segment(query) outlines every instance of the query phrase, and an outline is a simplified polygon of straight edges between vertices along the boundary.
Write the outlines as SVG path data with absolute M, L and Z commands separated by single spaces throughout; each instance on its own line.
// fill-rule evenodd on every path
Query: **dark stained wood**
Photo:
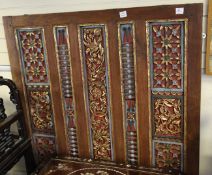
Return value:
M 108 40 L 109 52 L 108 57 L 110 69 L 110 84 L 111 92 L 110 97 L 112 101 L 112 110 L 111 108 L 112 116 L 112 133 L 115 158 L 116 163 L 117 162 L 124 162 L 126 158 L 125 159 L 126 144 L 125 146 L 124 135 L 125 133 L 123 128 L 124 126 L 124 122 L 122 106 L 121 86 L 120 71 L 119 53 L 118 46 L 118 39 L 117 41 L 118 35 L 118 29 L 117 22 L 115 21 L 111 21 L 111 22 L 107 24 L 108 28 Z
M 25 156 L 26 168 L 27 173 L 30 174 L 35 171 L 36 166 L 35 163 L 33 155 L 31 143 L 31 139 L 29 139 L 21 141 L 21 143 L 15 146 L 12 151 L 10 151 L 4 159 L 1 159 L 0 164 L 1 172 L 0 170 L 0 175 L 3 175 L 13 167 L 19 161 L 21 157 Z
M 145 21 L 142 19 L 136 21 L 135 31 L 136 31 L 135 35 L 136 41 L 136 79 L 137 87 L 136 91 L 137 95 L 137 99 L 138 107 L 137 105 L 138 113 L 138 126 L 139 146 L 140 165 L 147 166 L 148 168 L 151 164 L 150 159 L 150 147 L 149 143 L 150 143 L 149 139 L 150 137 L 149 133 L 151 128 L 150 126 L 149 119 L 149 109 L 148 102 L 149 98 L 148 79 L 147 56 L 146 51 L 147 50 L 146 45 L 146 31 L 144 26 L 146 25 Z
M 75 104 L 77 120 L 77 131 L 79 147 L 79 155 L 82 157 L 89 158 L 90 156 L 89 143 L 89 136 L 88 123 L 86 113 L 84 97 L 83 91 L 84 93 L 83 87 L 81 63 L 79 50 L 78 33 L 78 29 L 76 24 L 72 24 L 70 25 L 69 26 L 70 46 L 71 54 L 71 64 L 73 84 L 74 96 L 76 104 Z
M 186 163 L 185 174 L 194 175 L 199 174 L 199 146 L 200 114 L 200 107 L 201 73 L 201 42 L 202 20 L 202 5 L 196 5 L 190 12 L 190 17 L 188 21 L 188 53 L 187 58 L 188 62 L 188 66 L 187 89 L 187 120 L 186 122 L 187 126 L 187 130 L 185 131 L 186 135 L 187 148 L 187 156 L 185 161 Z
M 56 158 L 58 159 L 53 159 L 50 161 L 48 163 L 45 167 L 41 167 L 43 168 L 37 170 L 37 174 L 40 175 L 67 175 L 72 173 L 74 174 L 78 174 L 82 173 L 83 174 L 89 173 L 98 174 L 95 172 L 99 171 L 103 171 L 106 172 L 110 175 L 116 174 L 117 175 L 124 175 L 122 174 L 129 175 L 176 175 L 180 175 L 179 174 L 172 172 L 165 172 L 158 169 L 154 169 L 141 167 L 137 167 L 137 169 L 134 168 L 136 167 L 126 167 L 125 165 L 121 165 L 114 163 L 112 163 L 108 164 L 107 162 L 103 162 L 84 160 L 81 159 L 75 160 L 64 158 Z M 57 168 L 59 164 L 62 168 Z M 77 171 L 79 172 L 74 172 Z
M 4 129 L 8 127 L 13 123 L 19 119 L 17 118 L 21 118 L 19 117 L 23 116 L 23 112 L 22 111 L 18 111 L 10 115 L 10 117 L 8 117 L 2 121 L 0 123 L 0 132 L 4 130 Z
M 64 126 L 66 121 L 65 120 L 63 113 L 62 101 L 61 96 L 61 90 L 59 77 L 59 73 L 56 55 L 55 51 L 55 47 L 53 31 L 53 26 L 49 25 L 44 28 L 44 34 L 46 42 L 48 65 L 50 81 L 50 89 L 52 96 L 52 102 L 54 121 L 56 136 L 57 149 L 59 149 L 57 151 L 59 155 L 66 155 L 68 152 L 67 147 L 67 143 L 65 135 L 65 128 Z
M 19 161 L 21 157 L 25 156 L 26 165 L 26 169 L 28 174 L 32 173 L 35 169 L 36 166 L 35 161 L 33 154 L 31 142 L 31 138 L 29 138 L 26 131 L 26 127 L 24 119 L 24 115 L 22 109 L 22 105 L 20 99 L 19 92 L 16 86 L 13 81 L 9 79 L 5 79 L 2 77 L 0 77 L 0 86 L 7 86 L 10 90 L 9 95 L 10 93 L 10 98 L 11 102 L 15 105 L 16 110 L 17 111 L 12 114 L 8 116 L 5 113 L 5 108 L 7 111 L 7 106 L 5 106 L 2 98 L 0 98 L 0 141 L 1 145 L 0 150 L 0 175 L 6 174 L 6 172 L 10 169 Z M 18 131 L 14 133 L 10 131 L 12 125 L 18 125 Z

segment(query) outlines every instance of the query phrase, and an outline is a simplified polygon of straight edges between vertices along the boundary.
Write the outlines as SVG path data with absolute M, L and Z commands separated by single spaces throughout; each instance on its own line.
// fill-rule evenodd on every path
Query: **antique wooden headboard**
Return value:
M 28 131 L 32 137 L 34 152 L 38 162 L 52 155 L 68 155 L 72 157 L 81 157 L 139 165 L 147 167 L 155 167 L 178 170 L 191 174 L 198 174 L 199 165 L 199 130 L 200 108 L 201 44 L 202 12 L 202 4 L 186 4 L 180 5 L 148 7 L 97 11 L 18 16 L 12 17 L 3 17 L 13 79 L 21 91 L 21 97 L 28 126 Z

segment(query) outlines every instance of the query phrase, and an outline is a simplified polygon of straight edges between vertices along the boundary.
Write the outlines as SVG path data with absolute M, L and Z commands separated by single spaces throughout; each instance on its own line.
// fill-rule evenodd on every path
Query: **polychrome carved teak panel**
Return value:
M 46 143 L 55 143 L 54 117 L 51 101 L 51 96 L 49 79 L 48 72 L 48 67 L 45 48 L 44 42 L 43 29 L 39 28 L 32 29 L 28 29 L 22 28 L 24 29 L 18 29 L 16 30 L 18 46 L 19 46 L 20 56 L 22 67 L 23 76 L 25 77 L 24 81 L 27 92 L 28 104 L 28 108 L 30 116 L 30 120 L 32 128 L 32 133 L 35 150 L 37 160 L 40 161 L 49 157 L 53 154 L 55 154 L 55 144 L 46 144 L 42 146 L 42 142 L 37 143 L 38 140 L 45 140 Z M 38 136 L 36 135 L 42 133 L 42 135 Z M 50 151 L 45 151 L 49 149 Z
M 155 166 L 160 167 L 158 168 L 163 168 L 180 169 L 181 167 L 182 151 L 183 151 L 182 148 L 181 144 L 173 144 L 166 142 L 154 142 L 154 151 L 155 157 L 154 162 Z
M 135 74 L 134 69 L 135 61 L 135 55 L 134 51 L 135 49 L 135 45 L 134 40 L 135 42 L 134 33 L 134 24 L 131 22 L 127 22 L 125 23 L 121 23 L 118 25 L 119 35 L 119 43 L 120 61 L 122 85 L 122 91 L 123 111 L 125 118 L 125 125 L 124 127 L 126 131 L 125 138 L 126 136 L 125 143 L 126 141 L 127 159 L 128 163 L 133 164 L 137 164 L 138 159 L 137 142 L 137 134 L 136 109 L 135 88 Z
M 182 108 L 181 100 L 180 99 L 172 98 L 154 98 L 153 101 L 153 106 L 154 112 L 153 110 L 154 120 L 153 126 L 154 124 L 154 135 L 157 137 L 173 137 L 171 136 L 180 138 L 182 133 Z
M 92 165 L 96 162 L 106 162 L 111 165 L 115 162 L 124 168 L 137 169 L 141 166 L 154 169 L 161 168 L 169 173 L 198 174 L 199 170 L 199 136 L 201 64 L 201 34 L 202 4 L 188 4 L 179 6 L 184 9 L 183 14 L 177 14 L 179 5 L 129 8 L 125 9 L 117 9 L 36 15 L 10 16 L 3 18 L 13 79 L 19 89 L 25 116 L 29 131 L 28 135 L 32 137 L 32 145 L 38 161 L 56 154 L 60 156 L 64 155 L 74 160 L 90 160 Z M 98 173 L 95 171 L 83 171 L 79 173 Z M 13 42 L 16 37 L 18 42 Z
M 38 86 L 40 87 L 34 86 L 28 86 L 27 89 L 28 90 L 29 104 L 30 114 L 32 122 L 32 126 L 33 130 L 36 130 L 40 132 L 54 132 L 54 126 L 52 116 L 51 102 L 50 95 L 49 87 L 47 86 Z
M 186 68 L 186 58 L 185 54 L 186 46 L 186 40 L 187 20 L 174 20 L 172 21 L 153 21 L 147 22 L 148 55 L 149 63 L 149 69 L 150 75 L 149 79 L 150 87 L 151 109 L 152 133 L 152 141 L 153 165 L 160 168 L 170 169 L 183 170 L 184 148 L 184 121 L 186 112 L 186 108 L 184 104 L 186 97 L 186 76 L 185 72 Z
M 151 31 L 152 47 L 150 52 L 152 52 L 152 62 L 151 66 L 153 71 L 151 77 L 152 75 L 152 87 L 156 90 L 160 88 L 163 89 L 171 89 L 175 90 L 178 89 L 182 89 L 183 76 L 183 71 L 182 67 L 183 63 L 183 58 L 182 60 L 183 55 L 182 51 L 183 37 L 180 36 L 183 35 L 182 30 L 182 25 L 178 23 L 174 24 L 174 23 L 169 24 L 171 25 L 166 25 L 156 24 L 152 25 Z
M 110 124 L 111 122 L 110 106 L 109 85 L 108 75 L 107 44 L 107 36 L 106 29 L 104 25 L 90 25 L 86 26 L 79 26 L 79 36 L 80 42 L 82 63 L 85 85 L 85 95 L 87 102 L 88 119 L 90 127 L 90 136 L 92 157 L 95 159 L 109 160 L 113 159 L 112 149 L 111 128 Z
M 22 55 L 23 67 L 23 69 L 25 73 L 26 84 L 35 83 L 48 83 L 48 78 L 46 64 L 45 56 L 42 37 L 42 30 L 19 30 L 18 36 L 19 36 L 20 47 Z
M 54 156 L 56 154 L 55 145 L 55 138 L 50 136 L 51 137 L 44 137 L 41 135 L 36 135 L 33 140 L 34 144 L 35 144 L 36 150 L 35 150 L 37 154 L 38 158 L 38 160 L 44 160 L 46 159 L 46 155 L 47 157 Z
M 68 29 L 66 26 L 64 27 L 59 26 L 61 27 L 56 27 L 54 28 L 55 40 L 55 47 L 56 47 L 59 70 L 60 80 L 60 84 L 62 91 L 63 103 L 64 113 L 66 124 L 66 138 L 67 136 L 69 154 L 74 157 L 78 156 L 78 149 L 77 136 L 76 129 L 77 131 L 76 122 L 76 115 L 74 107 L 75 101 L 74 103 L 73 88 L 71 74 L 70 53 L 69 43 L 68 36 Z

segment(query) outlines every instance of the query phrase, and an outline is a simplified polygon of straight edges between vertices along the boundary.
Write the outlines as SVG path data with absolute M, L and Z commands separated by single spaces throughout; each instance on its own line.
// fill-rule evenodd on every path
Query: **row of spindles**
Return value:
M 77 138 L 75 120 L 74 105 L 73 100 L 73 96 L 71 80 L 70 71 L 70 66 L 69 51 L 67 39 L 68 39 L 66 33 L 65 28 L 61 28 L 63 29 L 58 29 L 57 42 L 58 53 L 59 61 L 60 74 L 62 85 L 62 90 L 64 101 L 65 114 L 67 119 L 67 130 L 69 146 L 69 151 L 70 155 L 74 157 L 78 157 L 78 149 Z
M 127 156 L 127 160 L 129 164 L 137 164 L 138 159 L 137 156 L 137 135 L 136 124 L 136 120 L 135 89 L 135 85 L 134 66 L 134 62 L 133 45 L 132 28 L 129 26 L 123 26 L 122 31 L 121 55 L 122 61 L 122 69 L 123 83 L 123 87 L 124 93 L 123 91 L 125 107 L 126 121 L 126 136 Z

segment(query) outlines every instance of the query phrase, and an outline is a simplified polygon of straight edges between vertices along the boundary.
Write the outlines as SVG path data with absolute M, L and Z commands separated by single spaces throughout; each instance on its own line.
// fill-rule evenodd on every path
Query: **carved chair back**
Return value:
M 15 106 L 16 107 L 16 111 L 12 114 L 8 116 L 5 112 L 5 108 L 8 108 L 4 104 L 3 98 L 0 98 L 0 175 L 4 174 L 14 166 L 23 155 L 25 157 L 26 167 L 27 173 L 30 174 L 35 168 L 35 161 L 34 161 L 30 138 L 28 138 L 25 126 L 24 119 L 24 114 L 23 114 L 21 102 L 19 96 L 19 92 L 14 82 L 11 80 L 0 77 L 0 86 L 6 86 L 9 88 L 10 100 Z M 11 131 L 11 126 L 15 124 L 17 124 L 18 132 L 16 133 L 15 131 L 15 133 Z

